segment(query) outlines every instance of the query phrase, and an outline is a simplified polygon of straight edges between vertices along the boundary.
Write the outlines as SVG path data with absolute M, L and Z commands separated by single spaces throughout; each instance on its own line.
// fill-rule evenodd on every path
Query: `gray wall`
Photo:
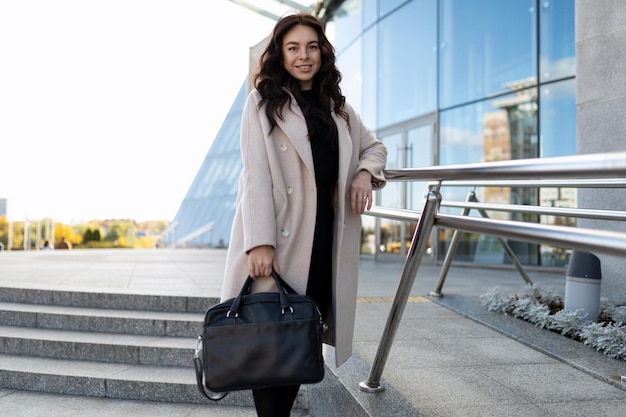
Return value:
M 626 150 L 626 0 L 576 0 L 576 32 L 577 154 L 597 153 Z M 626 259 L 597 253 L 602 263 L 602 296 L 615 303 L 626 303 Z M 593 190 L 581 189 L 578 193 L 578 208 L 600 208 L 618 210 L 626 210 L 626 190 Z M 585 228 L 626 231 L 626 224 L 615 222 L 591 220 L 579 220 L 578 225 Z

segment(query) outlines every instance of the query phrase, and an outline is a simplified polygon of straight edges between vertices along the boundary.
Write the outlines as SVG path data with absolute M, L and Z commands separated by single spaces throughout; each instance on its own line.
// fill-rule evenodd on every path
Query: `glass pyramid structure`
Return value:
M 223 247 L 228 244 L 233 217 L 235 213 L 239 176 L 242 166 L 240 151 L 240 121 L 248 90 L 248 83 L 244 82 L 219 131 L 185 197 L 175 217 L 168 228 L 163 234 L 162 243 L 168 246 L 180 246 Z

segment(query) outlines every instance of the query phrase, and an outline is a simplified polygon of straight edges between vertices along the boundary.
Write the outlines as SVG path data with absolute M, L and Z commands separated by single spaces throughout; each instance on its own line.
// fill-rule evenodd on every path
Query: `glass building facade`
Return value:
M 386 145 L 389 151 L 387 167 L 391 169 L 570 155 L 576 154 L 576 90 L 574 0 L 345 0 L 327 24 L 327 31 L 335 46 L 342 78 L 342 89 L 348 100 L 361 114 L 364 121 Z M 228 243 L 241 165 L 239 153 L 239 123 L 246 92 L 244 84 L 165 237 L 165 243 L 217 246 Z M 363 215 L 363 252 L 382 259 L 404 259 L 415 225 Z M 576 207 L 576 190 L 519 188 L 479 188 L 476 195 L 481 202 L 528 204 Z M 482 235 L 463 234 L 454 261 L 484 264 L 503 264 L 508 262 L 497 240 Z M 377 205 L 420 210 L 422 206 L 426 183 L 388 183 L 376 196 Z M 523 264 L 542 266 L 561 266 L 567 263 L 567 254 L 562 249 L 519 242 L 508 242 Z M 441 261 L 451 238 L 452 231 L 439 230 L 432 234 L 426 261 Z M 443 186 L 444 199 L 464 200 L 471 188 Z M 543 216 L 526 220 L 556 224 L 565 220 Z M 489 212 L 492 217 L 512 218 L 501 214 Z M 442 212 L 461 213 L 443 206 Z
M 349 102 L 359 110 L 365 122 L 385 143 L 389 152 L 388 168 L 398 168 L 485 162 L 576 154 L 575 45 L 574 0 L 346 0 L 327 27 L 333 37 L 343 78 L 342 88 Z M 363 251 L 387 258 L 404 258 L 415 225 L 364 216 Z M 576 207 L 576 192 L 570 189 L 540 190 L 529 188 L 478 188 L 477 196 L 480 202 L 529 204 Z M 487 264 L 502 264 L 508 262 L 502 249 L 494 238 L 464 233 L 454 261 Z M 426 183 L 391 183 L 376 196 L 378 205 L 420 210 L 422 205 Z M 529 265 L 560 266 L 565 264 L 567 255 L 561 249 L 518 242 L 508 242 L 522 262 Z M 439 230 L 431 236 L 430 260 L 434 262 L 443 258 L 453 231 Z M 470 188 L 443 186 L 444 199 L 464 200 Z M 558 223 L 560 219 L 543 217 L 525 220 Z M 460 214 L 460 210 L 445 209 L 441 211 Z M 494 213 L 489 214 L 501 218 L 512 218 Z
M 228 244 L 232 222 L 235 212 L 239 175 L 242 168 L 242 163 L 240 153 L 240 121 L 248 90 L 248 83 L 244 82 L 239 91 L 236 98 L 227 115 L 184 199 L 168 229 L 164 232 L 162 241 L 165 245 L 222 247 Z

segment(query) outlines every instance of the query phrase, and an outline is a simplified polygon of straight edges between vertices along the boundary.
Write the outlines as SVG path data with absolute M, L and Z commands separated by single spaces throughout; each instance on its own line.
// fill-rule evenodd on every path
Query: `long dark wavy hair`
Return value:
M 282 50 L 284 35 L 296 25 L 304 25 L 313 28 L 318 36 L 321 55 L 321 63 L 320 68 L 314 77 L 312 89 L 323 102 L 332 104 L 334 112 L 349 122 L 349 115 L 343 110 L 345 99 L 339 86 L 341 79 L 341 74 L 335 65 L 336 61 L 334 48 L 325 35 L 322 25 L 317 18 L 309 14 L 291 14 L 280 19 L 276 24 L 266 47 L 260 58 L 258 71 L 254 78 L 254 84 L 262 99 L 259 106 L 266 104 L 265 111 L 272 128 L 276 126 L 276 118 L 282 120 L 282 110 L 285 104 L 291 101 L 288 91 L 292 93 L 298 102 L 303 102 L 299 81 L 292 77 L 284 67 Z M 336 128 L 331 118 L 327 121 L 332 124 L 332 128 Z

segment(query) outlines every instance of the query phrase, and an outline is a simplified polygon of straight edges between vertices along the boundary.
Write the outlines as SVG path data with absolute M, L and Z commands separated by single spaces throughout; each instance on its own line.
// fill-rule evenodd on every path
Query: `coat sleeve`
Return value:
M 372 176 L 372 186 L 375 191 L 384 187 L 386 183 L 383 171 L 386 165 L 387 157 L 387 150 L 381 140 L 375 138 L 371 131 L 364 125 L 358 113 L 352 109 L 352 107 L 346 104 L 346 110 L 350 117 L 350 125 L 351 135 L 356 135 L 359 146 L 359 160 L 356 171 L 365 170 L 369 172 Z
M 244 243 L 244 249 L 246 253 L 255 247 L 265 245 L 276 246 L 276 222 L 274 204 L 272 196 L 272 183 L 266 145 L 267 141 L 261 114 L 262 110 L 258 109 L 258 95 L 253 91 L 249 95 L 242 114 L 240 134 L 240 146 L 243 163 L 243 169 L 240 181 L 240 200 L 242 215 Z

